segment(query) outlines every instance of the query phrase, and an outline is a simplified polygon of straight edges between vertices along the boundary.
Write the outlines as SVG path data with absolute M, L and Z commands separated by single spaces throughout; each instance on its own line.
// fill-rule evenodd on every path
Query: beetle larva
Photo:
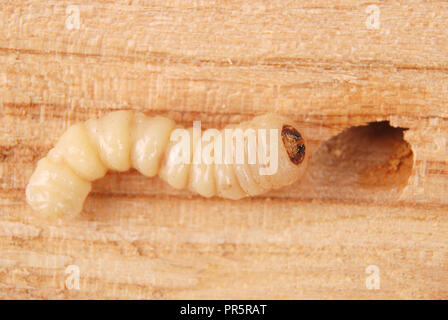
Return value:
M 203 132 L 195 127 L 184 129 L 169 119 L 161 116 L 150 117 L 129 111 L 115 111 L 99 119 L 93 119 L 70 126 L 46 157 L 40 160 L 26 188 L 26 199 L 31 207 L 45 217 L 74 216 L 81 212 L 84 201 L 91 189 L 91 182 L 105 175 L 107 170 L 124 171 L 134 168 L 147 177 L 158 176 L 176 189 L 186 188 L 205 197 L 217 196 L 234 200 L 261 194 L 291 184 L 300 178 L 305 170 L 307 161 L 304 136 L 296 129 L 297 125 L 283 117 L 271 114 L 256 117 L 251 120 L 235 125 L 230 125 L 221 130 L 210 129 Z

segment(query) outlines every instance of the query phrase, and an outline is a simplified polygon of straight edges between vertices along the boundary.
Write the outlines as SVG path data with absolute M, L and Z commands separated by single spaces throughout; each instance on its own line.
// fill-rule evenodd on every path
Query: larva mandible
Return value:
M 297 129 L 297 125 L 285 118 L 274 114 L 259 116 L 237 125 L 230 125 L 220 131 L 215 130 L 213 135 L 208 135 L 210 129 L 195 135 L 194 128 L 183 129 L 188 145 L 186 155 L 188 161 L 178 162 L 181 144 L 173 137 L 182 127 L 176 126 L 175 122 L 163 116 L 148 117 L 143 114 L 130 111 L 114 111 L 99 119 L 91 119 L 83 123 L 78 123 L 69 127 L 46 157 L 40 160 L 26 187 L 26 198 L 29 205 L 44 217 L 73 217 L 81 212 L 84 201 L 91 189 L 91 182 L 104 176 L 108 170 L 125 171 L 134 168 L 147 177 L 158 176 L 174 188 L 186 188 L 205 197 L 217 196 L 234 200 L 249 196 L 258 195 L 293 183 L 301 177 L 306 167 L 305 139 Z M 266 167 L 266 162 L 256 163 L 250 162 L 251 148 L 248 136 L 244 136 L 242 145 L 237 144 L 235 136 L 229 135 L 248 130 L 273 131 L 281 133 L 268 141 L 258 137 L 258 141 L 263 143 L 262 151 L 273 150 L 274 144 L 278 150 L 276 172 L 269 174 L 261 174 L 262 167 Z M 194 161 L 202 158 L 199 150 L 198 138 L 202 143 L 202 151 L 206 150 L 217 158 L 219 149 L 224 152 L 223 158 L 230 154 L 230 160 L 241 150 L 243 162 L 215 161 L 211 163 Z M 226 149 L 227 145 L 216 145 L 211 141 L 218 141 L 228 133 L 231 141 L 230 149 Z

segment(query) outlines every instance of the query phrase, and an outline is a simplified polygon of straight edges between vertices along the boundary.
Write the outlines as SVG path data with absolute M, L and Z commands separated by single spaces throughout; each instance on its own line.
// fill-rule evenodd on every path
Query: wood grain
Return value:
M 0 298 L 32 298 L 118 298 L 122 299 L 219 298 L 236 299 L 361 298 L 448 299 L 448 183 L 448 3 L 444 1 L 250 1 L 161 0 L 117 1 L 19 1 L 0 2 Z M 147 179 L 133 171 L 123 174 L 112 173 L 96 183 L 79 220 L 50 222 L 39 220 L 24 201 L 24 189 L 38 159 L 44 156 L 68 125 L 117 109 L 139 110 L 149 115 L 164 114 L 185 125 L 201 119 L 204 127 L 222 127 L 268 111 L 283 114 L 298 122 L 309 139 L 309 154 L 316 154 L 324 144 L 348 128 L 386 119 L 394 127 L 408 128 L 403 134 L 413 153 L 409 180 L 389 188 L 369 189 L 353 185 L 337 186 L 324 179 L 310 179 L 326 167 L 312 166 L 307 178 L 293 186 L 240 202 L 196 197 L 185 191 L 176 191 L 157 179 Z M 76 264 L 80 271 L 80 290 L 67 289 L 67 266 Z M 366 288 L 367 266 L 378 266 L 381 286 L 377 291 Z M 379 29 L 369 29 L 366 24 L 368 5 L 376 5 L 380 11 Z M 74 13 L 66 8 L 80 9 L 80 28 L 69 29 Z

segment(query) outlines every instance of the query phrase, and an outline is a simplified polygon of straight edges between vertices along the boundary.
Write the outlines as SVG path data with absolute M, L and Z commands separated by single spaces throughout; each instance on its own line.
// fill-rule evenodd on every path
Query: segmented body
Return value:
M 31 207 L 45 217 L 55 217 L 74 216 L 81 212 L 84 201 L 91 189 L 91 182 L 106 175 L 107 170 L 124 171 L 134 168 L 147 177 L 158 176 L 174 188 L 186 188 L 205 197 L 217 196 L 230 199 L 238 199 L 259 194 L 291 184 L 301 177 L 306 167 L 305 141 L 294 123 L 282 117 L 270 114 L 256 117 L 249 121 L 226 127 L 227 131 L 234 132 L 239 129 L 262 130 L 278 130 L 279 135 L 271 141 L 256 141 L 264 143 L 264 151 L 274 144 L 278 147 L 278 165 L 274 173 L 261 174 L 267 163 L 250 163 L 248 151 L 248 138 L 244 139 L 244 151 L 232 144 L 231 151 L 222 146 L 223 158 L 230 152 L 243 151 L 243 163 L 214 162 L 210 163 L 204 161 L 197 163 L 196 159 L 202 159 L 202 152 L 207 151 L 216 158 L 218 154 L 214 142 L 217 136 L 224 137 L 224 130 L 216 130 L 211 134 L 202 133 L 195 136 L 193 128 L 186 129 L 189 152 L 189 161 L 178 163 L 180 142 L 172 138 L 178 127 L 173 120 L 160 116 L 150 117 L 129 111 L 115 111 L 99 119 L 93 119 L 71 126 L 62 136 L 47 156 L 39 161 L 26 189 L 26 198 Z M 201 150 L 196 146 L 201 139 Z

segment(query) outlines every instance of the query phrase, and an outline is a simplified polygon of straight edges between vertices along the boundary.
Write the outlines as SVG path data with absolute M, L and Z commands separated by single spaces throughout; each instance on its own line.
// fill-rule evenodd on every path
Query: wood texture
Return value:
M 20 1 L 0 1 L 0 298 L 140 298 L 151 299 L 186 298 L 246 298 L 282 299 L 314 298 L 448 298 L 448 104 L 448 3 L 444 1 L 207 1 L 203 0 L 107 1 Z M 217 127 L 247 119 L 258 113 L 278 112 L 299 122 L 309 140 L 310 154 L 347 128 L 387 119 L 393 127 L 409 128 L 403 133 L 413 152 L 409 179 L 390 188 L 363 188 L 355 184 L 336 185 L 325 179 L 310 179 L 324 169 L 325 162 L 313 167 L 306 179 L 294 186 L 259 197 L 234 202 L 215 198 L 207 200 L 169 187 L 157 179 L 147 179 L 133 171 L 120 175 L 112 173 L 96 183 L 79 220 L 48 223 L 38 219 L 24 201 L 24 188 L 35 166 L 69 125 L 120 108 L 167 115 L 186 125 L 200 119 L 206 127 Z M 80 290 L 66 288 L 67 266 L 76 264 L 80 271 Z M 368 290 L 366 268 L 372 264 L 379 268 L 380 289 Z M 378 29 L 368 28 L 366 7 L 376 5 L 380 12 Z M 80 14 L 79 29 L 71 24 L 78 9 Z

